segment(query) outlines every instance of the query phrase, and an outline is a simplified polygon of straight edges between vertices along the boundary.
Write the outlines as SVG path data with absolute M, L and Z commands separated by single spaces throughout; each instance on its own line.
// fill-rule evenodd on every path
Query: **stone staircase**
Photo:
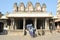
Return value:
M 23 30 L 9 30 L 8 33 L 8 35 L 18 35 L 22 36 L 23 35 L 24 37 L 24 34 Z M 49 34 L 56 33 L 56 31 L 52 31 L 52 33 L 49 32 L 51 31 L 45 31 L 45 35 Z M 40 33 L 41 35 L 42 33 L 42 31 L 41 30 L 37 30 L 36 33 L 38 37 Z M 26 30 L 27 34 L 25 36 L 30 36 L 29 32 Z M 38 35 L 38 33 L 39 33 L 39 34 Z

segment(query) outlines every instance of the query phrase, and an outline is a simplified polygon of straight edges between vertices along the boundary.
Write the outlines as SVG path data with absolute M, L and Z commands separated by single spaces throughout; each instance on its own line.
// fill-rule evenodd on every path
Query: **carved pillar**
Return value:
M 54 18 L 53 20 L 53 24 L 52 22 L 53 28 L 54 31 L 56 29 L 55 24 Z
M 43 18 L 43 23 L 42 28 L 44 31 L 45 27 L 45 20 Z
M 37 18 L 35 18 L 34 22 L 34 26 L 36 30 L 37 28 Z
M 45 30 L 49 30 L 49 21 L 47 17 L 45 20 Z
M 59 29 L 59 23 L 57 23 L 57 29 Z
M 15 24 L 14 19 L 11 19 L 11 25 L 10 30 L 14 30 Z
M 15 21 L 15 23 L 15 31 L 17 28 L 16 29 L 17 26 Z
M 25 31 L 25 18 L 23 18 L 23 35 Z
M 36 30 L 36 35 L 37 33 L 37 18 L 35 18 L 34 22 L 34 26 Z
M 4 24 L 5 29 L 7 27 L 7 23 L 5 19 Z

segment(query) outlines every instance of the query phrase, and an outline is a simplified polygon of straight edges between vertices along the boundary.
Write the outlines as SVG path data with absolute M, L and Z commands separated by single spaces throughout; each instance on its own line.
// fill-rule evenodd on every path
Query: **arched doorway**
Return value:
M 4 27 L 3 29 L 4 24 L 1 22 L 0 23 L 0 32 L 3 32 Z

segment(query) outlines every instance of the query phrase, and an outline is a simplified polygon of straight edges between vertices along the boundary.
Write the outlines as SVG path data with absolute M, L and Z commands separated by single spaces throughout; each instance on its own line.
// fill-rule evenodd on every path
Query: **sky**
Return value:
M 1 11 L 3 15 L 4 14 L 7 12 L 12 12 L 13 10 L 13 4 L 16 2 L 18 5 L 18 7 L 20 3 L 23 2 L 25 6 L 26 6 L 29 1 L 32 2 L 32 3 L 35 7 L 35 3 L 38 2 L 41 4 L 41 7 L 43 3 L 45 3 L 47 7 L 47 9 L 46 7 L 47 12 L 52 12 L 53 15 L 56 15 L 57 4 L 57 0 L 0 0 L 0 13 Z

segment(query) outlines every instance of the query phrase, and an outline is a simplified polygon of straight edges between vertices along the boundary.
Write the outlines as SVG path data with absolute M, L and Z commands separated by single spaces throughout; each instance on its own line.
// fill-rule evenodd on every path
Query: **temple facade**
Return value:
M 55 22 L 56 29 L 60 30 L 60 0 L 58 0 L 57 5 L 57 10 L 55 18 L 54 16 Z
M 19 30 L 23 31 L 26 30 L 26 25 L 31 24 L 32 24 L 33 27 L 38 31 L 41 29 L 45 30 L 49 30 L 54 28 L 54 23 L 53 16 L 51 12 L 47 12 L 46 9 L 46 4 L 42 4 L 42 7 L 41 4 L 37 2 L 34 7 L 33 4 L 30 2 L 28 2 L 26 6 L 25 6 L 23 2 L 21 3 L 20 4 L 18 7 L 17 3 L 14 3 L 13 7 L 13 11 L 11 12 L 7 12 L 5 15 L 1 16 L 0 20 L 0 24 L 3 24 L 4 25 L 3 28 L 7 28 L 9 30 Z

